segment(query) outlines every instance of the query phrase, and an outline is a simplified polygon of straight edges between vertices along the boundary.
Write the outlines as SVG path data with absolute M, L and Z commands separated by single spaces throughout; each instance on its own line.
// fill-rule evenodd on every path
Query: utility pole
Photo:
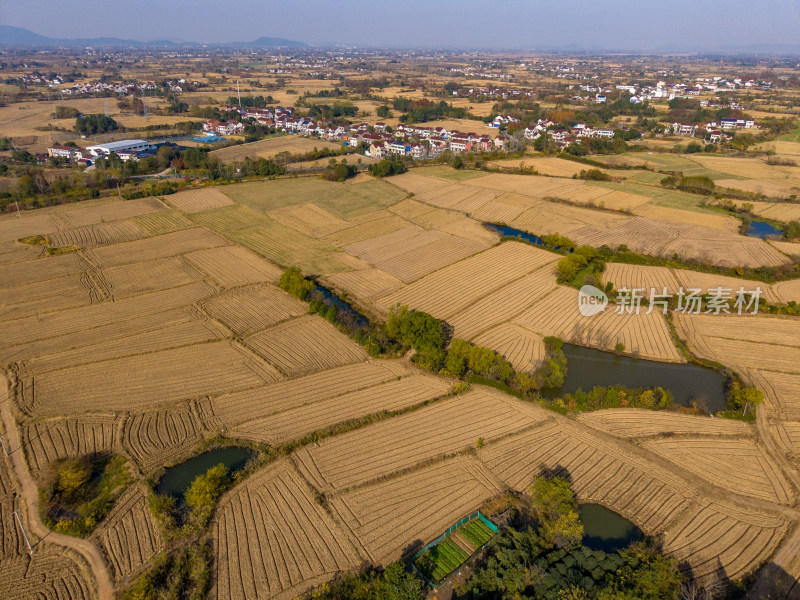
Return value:
M 19 526 L 26 543 L 29 549 L 29 552 L 32 556 L 33 550 L 31 546 L 30 542 L 18 514 L 18 511 L 14 511 L 13 513 L 16 518 L 17 522 Z

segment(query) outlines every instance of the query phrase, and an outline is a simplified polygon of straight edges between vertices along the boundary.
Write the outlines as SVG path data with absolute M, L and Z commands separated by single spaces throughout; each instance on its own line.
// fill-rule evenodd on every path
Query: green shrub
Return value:
M 314 287 L 314 283 L 303 276 L 301 270 L 297 267 L 288 267 L 282 274 L 279 281 L 279 287 L 283 290 L 304 301 Z

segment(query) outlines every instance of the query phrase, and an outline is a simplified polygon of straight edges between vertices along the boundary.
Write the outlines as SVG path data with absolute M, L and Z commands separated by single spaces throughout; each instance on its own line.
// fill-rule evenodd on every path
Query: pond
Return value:
M 608 553 L 612 553 L 627 547 L 633 542 L 642 539 L 643 535 L 642 531 L 627 519 L 603 506 L 596 504 L 580 504 L 579 509 L 579 515 L 584 527 L 583 545 L 593 550 L 601 550 Z
M 332 291 L 321 285 L 315 284 L 314 292 L 321 296 L 326 305 L 334 305 L 338 309 L 340 319 L 346 321 L 348 315 L 351 322 L 358 328 L 368 328 L 370 324 L 369 319 L 359 312 L 348 303 Z M 314 299 L 312 291 L 312 300 Z
M 505 225 L 494 224 L 490 223 L 483 223 L 484 226 L 491 231 L 498 233 L 503 237 L 513 237 L 521 239 L 537 245 L 543 246 L 544 244 L 540 237 Z
M 160 480 L 156 488 L 156 493 L 174 496 L 182 500 L 184 494 L 195 478 L 206 473 L 208 469 L 221 463 L 225 465 L 231 474 L 243 468 L 252 455 L 251 450 L 243 447 L 232 446 L 212 450 L 199 455 L 183 463 L 167 469 L 165 473 Z
M 564 344 L 563 349 L 567 362 L 567 372 L 563 386 L 557 390 L 548 390 L 547 395 L 552 397 L 558 394 L 572 393 L 580 389 L 587 391 L 596 386 L 622 385 L 633 388 L 642 387 L 660 387 L 672 393 L 675 405 L 689 407 L 694 400 L 700 408 L 714 413 L 725 408 L 725 376 L 712 369 L 693 364 L 683 364 L 665 363 L 633 358 L 612 353 L 570 344 Z
M 751 221 L 750 226 L 747 231 L 747 235 L 751 237 L 757 237 L 763 239 L 773 236 L 783 236 L 783 231 L 766 222 L 760 221 Z

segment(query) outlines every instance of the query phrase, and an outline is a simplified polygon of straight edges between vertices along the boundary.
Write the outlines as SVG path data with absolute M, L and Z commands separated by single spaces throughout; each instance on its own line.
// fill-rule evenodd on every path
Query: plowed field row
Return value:
M 126 418 L 122 438 L 125 447 L 143 471 L 147 472 L 177 458 L 201 441 L 207 429 L 196 411 L 189 404 L 184 406 L 138 413 Z
M 26 284 L 4 289 L 0 301 L 0 321 L 6 321 L 21 318 L 32 315 L 44 314 L 90 304 L 92 300 L 91 286 L 85 277 L 77 273 L 45 281 Z
M 406 304 L 413 309 L 422 310 L 440 318 L 447 318 L 466 308 L 482 296 L 495 290 L 526 274 L 555 261 L 557 257 L 548 252 L 515 242 L 507 242 L 437 271 L 396 292 L 377 300 L 377 304 L 382 310 L 387 310 L 396 303 Z
M 3 569 L 0 569 L 0 596 L 5 600 L 29 600 L 33 598 L 37 600 L 90 600 L 96 597 L 94 583 L 78 557 L 60 547 L 55 548 L 45 547 L 39 551 L 31 558 L 25 555 L 4 561 Z
M 309 315 L 284 322 L 247 338 L 246 343 L 269 363 L 286 375 L 293 376 L 332 368 L 366 360 L 367 355 L 363 348 L 322 318 L 315 315 Z
M 527 308 L 555 287 L 555 278 L 549 267 L 545 266 L 531 274 L 524 276 L 518 280 L 510 283 L 474 303 L 463 311 L 458 313 L 449 319 L 449 323 L 454 327 L 454 336 L 466 339 L 470 339 L 500 323 L 507 321 Z
M 227 234 L 271 222 L 264 214 L 250 207 L 237 204 L 230 205 L 191 214 L 191 220 L 219 232 Z
M 212 400 L 215 413 L 224 424 L 231 426 L 258 418 L 262 416 L 292 409 L 311 403 L 334 398 L 343 394 L 368 388 L 397 378 L 408 373 L 407 368 L 399 362 L 382 361 L 357 363 L 269 385 L 217 397 Z
M 620 263 L 607 263 L 603 276 L 603 282 L 612 282 L 615 289 L 620 290 L 626 288 L 630 290 L 636 289 L 645 290 L 639 293 L 649 298 L 651 289 L 657 294 L 662 294 L 665 287 L 670 294 L 676 294 L 680 285 L 672 270 L 665 267 L 632 265 Z
M 218 190 L 213 188 L 205 188 L 207 189 L 189 190 L 180 192 L 171 195 L 167 198 L 167 202 L 177 209 L 187 213 L 193 213 L 216 208 L 232 205 L 234 202 Z
M 395 380 L 362 390 L 255 419 L 231 428 L 231 434 L 238 437 L 265 442 L 276 446 L 300 438 L 310 433 L 363 416 L 385 411 L 394 411 L 425 402 L 446 394 L 450 388 L 450 384 L 446 380 L 423 375 L 412 375 L 411 377 Z
M 132 221 L 125 220 L 109 223 L 96 224 L 72 229 L 60 230 L 48 235 L 48 240 L 52 246 L 64 246 L 73 245 L 81 247 L 90 247 L 107 245 L 141 239 L 148 235 L 144 230 Z
M 714 484 L 736 493 L 783 504 L 792 503 L 794 495 L 790 485 L 777 467 L 762 449 L 751 440 L 725 439 L 680 438 L 682 439 L 662 439 L 645 442 L 645 447 Z
M 492 349 L 505 357 L 514 367 L 516 371 L 531 373 L 541 364 L 545 357 L 545 349 L 542 337 L 515 323 L 504 323 L 481 334 L 473 339 L 475 344 Z
M 351 227 L 326 236 L 324 240 L 333 245 L 340 247 L 361 242 L 370 238 L 381 236 L 403 229 L 408 226 L 407 222 L 386 210 L 376 211 L 383 216 L 364 223 L 358 224 Z
M 185 259 L 220 285 L 224 287 L 230 287 L 243 284 L 261 282 L 277 282 L 282 272 L 279 268 L 244 248 L 233 246 L 225 246 L 190 253 L 185 255 Z
M 100 204 L 81 203 L 78 207 L 58 211 L 56 215 L 74 227 L 79 227 L 127 219 L 144 215 L 150 215 L 165 210 L 165 206 L 156 198 L 145 198 L 136 200 L 120 201 L 104 201 Z
M 501 491 L 491 474 L 472 458 L 455 458 L 388 481 L 370 485 L 335 496 L 330 504 L 337 517 L 349 527 L 369 553 L 371 561 L 380 564 L 387 564 L 399 560 L 403 551 L 412 540 L 430 541 L 463 516 L 475 510 L 485 501 Z
M 753 428 L 744 422 L 732 420 L 680 414 L 672 412 L 658 412 L 641 409 L 626 408 L 622 409 L 610 409 L 578 414 L 578 420 L 586 425 L 617 437 L 632 438 L 670 434 L 736 435 L 743 436 L 754 435 Z
M 444 267 L 466 258 L 486 249 L 488 245 L 439 232 L 429 232 L 436 235 L 434 240 L 388 259 L 375 262 L 375 266 L 408 283 Z
M 82 273 L 86 267 L 77 253 L 69 253 L 60 255 L 48 256 L 29 261 L 13 263 L 0 266 L 0 290 L 62 278 L 67 275 L 78 274 Z
M 299 467 L 308 480 L 321 491 L 340 490 L 372 481 L 438 456 L 450 454 L 475 446 L 479 437 L 489 441 L 497 439 L 546 419 L 548 415 L 537 407 L 512 400 L 507 396 L 488 388 L 479 388 L 406 415 L 385 421 L 345 434 L 324 440 L 318 446 L 301 448 L 296 454 Z
M 282 208 L 266 213 L 272 218 L 282 224 L 314 238 L 319 238 L 352 226 L 348 222 L 338 218 L 330 213 L 312 203 L 297 205 Z
M 239 336 L 258 331 L 291 318 L 306 314 L 308 310 L 307 305 L 275 287 L 265 284 L 234 289 L 214 296 L 204 303 L 203 307 L 209 315 L 223 323 Z
M 34 394 L 30 410 L 38 416 L 51 416 L 97 410 L 142 410 L 162 403 L 255 386 L 264 382 L 266 369 L 257 370 L 244 355 L 226 342 L 213 342 L 74 367 L 34 377 L 33 390 Z M 279 376 L 275 373 L 271 380 L 279 380 Z
M 103 270 L 103 275 L 108 282 L 108 286 L 115 299 L 181 286 L 202 280 L 199 274 L 178 258 L 165 258 L 152 261 L 135 263 Z
M 38 374 L 101 361 L 206 342 L 218 340 L 225 337 L 225 332 L 221 326 L 185 316 L 182 321 L 177 314 L 174 321 L 165 323 L 160 327 L 154 327 L 150 330 L 144 329 L 139 333 L 120 338 L 101 341 L 103 337 L 97 336 L 94 344 L 88 339 L 89 345 L 82 347 L 54 353 L 42 352 L 40 357 L 27 360 L 25 364 L 28 369 Z
M 363 301 L 371 301 L 379 297 L 390 293 L 403 286 L 403 282 L 396 277 L 376 268 L 369 268 L 356 271 L 345 272 L 331 275 L 327 278 L 334 286 L 343 290 L 352 296 Z
M 149 508 L 145 491 L 139 486 L 132 486 L 116 502 L 111 512 L 92 536 L 92 541 L 98 544 L 106 556 L 115 580 L 119 580 L 149 564 L 152 558 L 161 548 L 160 533 Z
M 135 217 L 131 220 L 152 236 L 161 235 L 195 226 L 188 218 L 178 211 L 172 210 L 167 210 Z
M 213 528 L 215 559 L 215 582 L 211 597 L 221 600 L 287 599 L 297 596 L 324 577 L 329 578 L 337 572 L 347 570 L 360 564 L 361 556 L 345 530 L 340 529 L 319 504 L 313 500 L 311 491 L 287 461 L 281 461 L 265 468 L 225 496 L 218 507 Z
M 22 438 L 28 463 L 34 472 L 41 472 L 56 460 L 96 453 L 110 453 L 119 450 L 120 434 L 119 422 L 112 416 L 91 415 L 83 417 L 71 417 L 49 420 L 33 421 L 21 427 Z
M 375 263 L 388 260 L 401 255 L 407 251 L 411 251 L 440 240 L 444 237 L 440 232 L 428 231 L 416 225 L 410 225 L 402 229 L 345 246 L 344 250 L 370 263 Z
M 444 208 L 452 208 L 457 204 L 466 200 L 477 193 L 479 190 L 471 186 L 457 184 L 453 184 L 435 188 L 434 189 L 416 194 L 415 199 L 433 205 Z
M 227 240 L 214 233 L 202 228 L 196 227 L 145 239 L 96 248 L 89 253 L 96 262 L 107 268 L 137 262 L 145 262 L 177 255 L 203 249 L 227 245 Z
M 327 244 L 309 237 L 276 222 L 268 222 L 255 227 L 231 233 L 231 239 L 249 248 L 268 259 L 280 265 L 291 265 L 317 257 L 332 253 L 335 249 Z
M 696 505 L 686 518 L 667 534 L 664 545 L 666 551 L 688 561 L 693 576 L 701 580 L 723 572 L 727 578 L 736 579 L 751 571 L 772 553 L 786 530 L 786 524 L 780 519 L 754 513 L 750 514 L 721 504 L 713 503 L 706 506 Z
M 450 183 L 443 179 L 438 179 L 434 177 L 423 176 L 412 173 L 405 173 L 391 179 L 392 184 L 416 195 L 427 192 L 434 189 L 446 186 Z

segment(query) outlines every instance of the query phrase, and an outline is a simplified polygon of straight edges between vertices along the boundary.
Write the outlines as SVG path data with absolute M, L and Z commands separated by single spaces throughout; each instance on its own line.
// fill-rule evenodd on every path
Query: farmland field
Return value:
M 224 497 L 217 510 L 213 528 L 214 547 L 216 555 L 214 585 L 211 596 L 220 600 L 236 600 L 268 598 L 288 599 L 294 597 L 308 586 L 325 581 L 339 571 L 348 570 L 358 565 L 362 558 L 357 543 L 314 501 L 312 491 L 286 459 L 267 467 L 235 488 Z
M 0 350 L 27 463 L 35 478 L 43 477 L 59 459 L 111 453 L 126 455 L 136 480 L 90 537 L 120 593 L 166 547 L 141 482 L 223 440 L 249 446 L 260 458 L 221 499 L 211 523 L 213 598 L 294 598 L 344 572 L 397 560 L 416 542 L 433 540 L 455 522 L 506 491 L 524 492 L 543 471 L 568 475 L 579 500 L 606 505 L 664 542 L 666 551 L 703 577 L 711 574 L 716 556 L 729 574 L 748 575 L 774 551 L 792 525 L 799 479 L 794 469 L 800 448 L 800 330 L 794 316 L 673 315 L 678 334 L 694 354 L 722 363 L 766 394 L 755 424 L 678 412 L 619 408 L 565 416 L 476 383 L 466 390 L 445 372 L 424 372 L 402 352 L 375 359 L 343 331 L 276 286 L 285 266 L 298 266 L 372 316 L 383 317 L 396 302 L 447 320 L 446 332 L 497 351 L 519 371 L 533 372 L 545 357 L 543 336 L 613 351 L 619 342 L 633 357 L 678 363 L 684 361 L 659 310 L 637 316 L 615 314 L 613 303 L 604 314 L 583 318 L 577 308 L 577 289 L 556 284 L 556 254 L 518 241 L 502 241 L 480 221 L 506 222 L 539 234 L 556 230 L 579 243 L 629 245 L 652 253 L 725 256 L 735 265 L 788 265 L 792 244 L 744 238 L 729 228 L 727 217 L 685 207 L 686 198 L 659 195 L 666 190 L 628 181 L 601 185 L 563 177 L 514 176 L 427 166 L 386 180 L 362 177 L 343 184 L 302 177 L 200 188 L 164 198 L 72 204 L 0 219 Z M 20 594 L 49 585 L 64 599 L 94 597 L 94 582 L 83 560 L 44 543 L 29 562 L 19 537 L 0 519 L 1 596 L 8 597 L 9 579 L 22 581 Z M 603 279 L 616 287 L 751 287 L 755 281 L 673 268 L 608 263 Z M 24 235 L 40 235 L 81 249 L 55 257 L 15 240 Z M 761 286 L 770 301 L 800 300 L 796 280 Z M 8 516 L 15 487 L 0 456 L 0 516 Z M 470 554 L 470 534 L 456 532 L 448 538 L 448 551 Z M 551 169 L 583 167 L 545 158 Z M 633 209 L 634 216 L 588 206 Z M 707 169 L 682 159 L 681 169 Z
M 410 540 L 430 541 L 452 524 L 502 489 L 496 479 L 473 458 L 463 457 L 450 459 L 422 469 L 418 472 L 357 488 L 336 496 L 331 504 L 334 512 L 353 532 L 373 561 L 386 563 L 397 559 Z
M 246 338 L 245 343 L 259 354 L 270 364 L 286 375 L 295 376 L 313 371 L 323 370 L 365 360 L 367 356 L 362 348 L 321 317 L 314 315 L 309 315 L 292 319 L 260 332 Z
M 340 490 L 367 483 L 434 457 L 456 453 L 474 445 L 479 437 L 489 441 L 533 425 L 547 418 L 547 414 L 540 408 L 517 402 L 489 388 L 480 388 L 397 418 L 393 420 L 375 424 L 366 429 L 331 438 L 310 449 L 304 448 L 297 452 L 297 461 L 303 475 L 320 491 Z

